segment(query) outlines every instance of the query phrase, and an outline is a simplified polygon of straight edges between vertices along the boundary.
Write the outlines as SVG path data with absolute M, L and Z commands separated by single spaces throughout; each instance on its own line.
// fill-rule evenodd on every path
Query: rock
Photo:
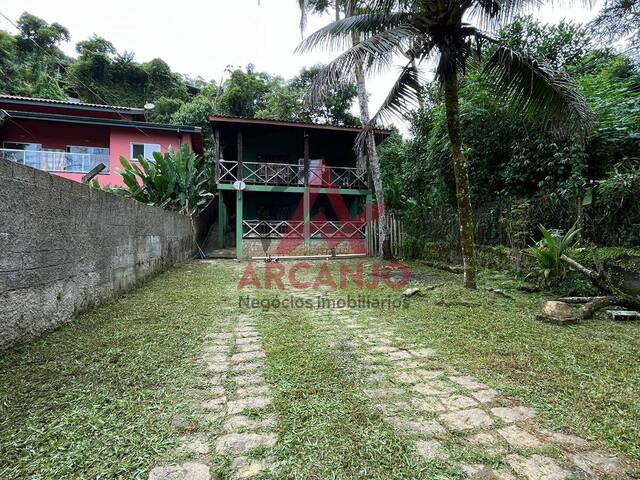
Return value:
M 420 294 L 420 288 L 414 287 L 412 288 L 408 288 L 403 292 L 403 296 L 407 298 L 409 298 Z
M 274 434 L 242 433 L 232 433 L 220 436 L 216 442 L 216 451 L 220 454 L 230 453 L 238 455 L 258 447 L 272 448 L 275 444 L 278 437 Z
M 482 390 L 471 392 L 471 394 L 475 399 L 481 403 L 489 403 L 494 401 L 500 394 L 496 390 L 490 389 Z
M 470 376 L 453 376 L 448 378 L 453 382 L 469 390 L 485 390 L 489 388 L 486 385 L 479 382 L 474 378 Z
M 617 458 L 613 456 L 610 456 L 598 451 L 576 453 L 570 456 L 573 462 L 582 470 L 590 476 L 597 476 L 606 475 L 613 476 L 616 478 L 623 478 L 626 470 L 625 465 Z
M 539 448 L 542 444 L 537 438 L 524 430 L 514 425 L 509 426 L 498 430 L 498 432 L 507 442 L 511 446 L 515 448 Z
M 543 311 L 544 314 L 550 317 L 565 319 L 571 318 L 575 316 L 573 308 L 568 304 L 564 302 L 556 301 L 547 301 L 544 306 Z
M 447 459 L 449 455 L 438 440 L 429 440 L 427 441 L 420 441 L 416 443 L 416 448 L 418 452 L 421 456 L 427 460 L 437 460 L 435 459 L 443 460 Z
M 506 461 L 516 473 L 529 480 L 565 480 L 572 474 L 558 465 L 555 461 L 550 458 L 539 455 L 533 455 L 528 458 L 515 454 L 507 456 Z
M 460 430 L 470 430 L 482 427 L 482 428 L 491 426 L 494 422 L 489 415 L 479 408 L 474 408 L 467 410 L 461 410 L 439 416 L 440 421 L 453 429 Z
M 520 406 L 518 407 L 498 407 L 491 409 L 492 413 L 506 423 L 512 423 L 527 420 L 535 416 L 535 412 L 532 408 Z
M 239 413 L 246 409 L 260 409 L 265 407 L 271 403 L 271 398 L 264 396 L 259 396 L 255 397 L 248 397 L 241 399 L 233 401 L 228 402 L 228 413 L 231 415 Z
M 149 474 L 149 480 L 211 480 L 210 470 L 208 466 L 200 463 L 185 463 L 181 465 L 155 467 Z
M 208 454 L 210 450 L 205 437 L 203 436 L 193 436 L 191 437 L 184 437 L 180 439 L 180 445 L 178 449 L 179 452 L 185 454 Z

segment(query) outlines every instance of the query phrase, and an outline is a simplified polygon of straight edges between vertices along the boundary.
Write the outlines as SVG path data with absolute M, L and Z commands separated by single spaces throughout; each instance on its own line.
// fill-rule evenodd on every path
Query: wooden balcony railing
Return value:
M 304 221 L 257 220 L 243 220 L 243 238 L 304 238 Z M 310 238 L 333 239 L 360 239 L 365 238 L 366 228 L 366 223 L 362 221 L 348 221 L 344 222 L 332 221 L 310 221 Z
M 237 161 L 218 160 L 218 183 L 232 183 L 240 179 L 247 184 L 267 185 L 300 186 L 305 185 L 304 170 L 302 165 L 283 163 L 242 162 L 242 172 Z M 367 188 L 367 177 L 366 172 L 357 168 L 328 166 L 310 166 L 307 182 L 310 187 L 336 188 L 345 188 L 356 189 Z

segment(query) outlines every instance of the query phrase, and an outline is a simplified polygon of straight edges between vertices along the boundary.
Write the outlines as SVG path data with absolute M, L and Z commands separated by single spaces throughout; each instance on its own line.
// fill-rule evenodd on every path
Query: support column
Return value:
M 243 190 L 237 190 L 236 193 L 236 258 L 238 259 L 242 258 L 242 248 L 243 226 Z
M 219 248 L 224 248 L 224 242 L 227 218 L 226 206 L 224 202 L 223 194 L 222 190 L 217 192 L 218 198 L 218 244 Z
M 215 176 L 216 184 L 219 180 L 220 174 L 220 161 L 221 155 L 220 136 L 220 132 L 217 126 L 214 128 L 215 156 Z
M 243 180 L 244 176 L 243 173 L 243 135 L 241 130 L 238 130 L 237 135 L 237 164 L 238 162 L 237 180 Z
M 373 242 L 374 235 L 375 235 L 373 227 L 373 195 L 370 190 L 366 195 L 365 206 L 366 237 L 367 252 L 370 257 L 371 255 L 371 251 L 374 247 Z
M 303 207 L 303 217 L 304 245 L 307 249 L 310 245 L 310 202 L 309 179 L 309 136 L 305 130 L 304 135 L 303 159 L 304 161 L 303 168 L 304 180 Z

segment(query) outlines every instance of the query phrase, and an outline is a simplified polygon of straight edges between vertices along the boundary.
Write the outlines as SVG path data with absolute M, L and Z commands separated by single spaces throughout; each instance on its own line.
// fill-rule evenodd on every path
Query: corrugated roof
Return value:
M 144 108 L 119 106 L 113 105 L 105 105 L 89 103 L 47 99 L 0 94 L 0 101 L 4 100 L 12 102 L 23 103 L 36 103 L 45 105 L 50 104 L 54 106 L 58 105 L 71 108 L 75 107 L 84 108 L 88 108 L 100 110 L 125 112 L 133 114 L 144 114 Z
M 299 121 L 283 120 L 261 119 L 250 117 L 223 115 L 213 115 L 208 117 L 210 122 L 220 122 L 243 123 L 261 125 L 274 125 L 298 127 L 302 127 L 334 130 L 350 132 L 359 132 L 363 129 L 358 126 L 340 126 L 328 124 L 322 124 Z M 383 128 L 376 128 L 373 132 L 387 135 L 391 134 L 392 130 Z

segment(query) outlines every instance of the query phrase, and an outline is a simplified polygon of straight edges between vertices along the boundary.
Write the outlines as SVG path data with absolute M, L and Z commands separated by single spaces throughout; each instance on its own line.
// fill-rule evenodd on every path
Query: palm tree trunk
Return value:
M 473 222 L 468 173 L 466 164 L 462 149 L 462 139 L 459 114 L 459 102 L 457 73 L 454 71 L 447 74 L 444 81 L 446 118 L 451 147 L 453 168 L 456 186 L 456 194 L 458 214 L 460 229 L 460 238 L 463 262 L 464 280 L 465 288 L 476 289 Z
M 390 241 L 389 231 L 388 212 L 386 209 L 383 181 L 373 133 L 371 133 L 367 136 L 366 143 L 366 151 L 369 161 L 369 165 L 373 182 L 376 199 L 377 209 L 378 230 L 380 251 L 379 252 L 383 258 L 389 260 L 393 258 Z M 368 95 L 366 89 L 364 74 L 361 68 L 357 66 L 356 71 L 356 82 L 361 119 L 364 124 L 368 124 L 370 120 L 368 105 Z
M 389 260 L 393 258 L 391 247 L 389 231 L 388 211 L 386 209 L 382 176 L 373 133 L 371 133 L 367 136 L 366 143 L 366 151 L 369 162 L 369 166 L 374 186 L 374 192 L 376 197 L 379 244 L 379 254 L 385 259 Z M 356 84 L 361 120 L 364 126 L 370 122 L 370 117 L 368 95 L 366 88 L 364 72 L 361 65 L 357 65 L 355 70 Z M 351 16 L 356 6 L 356 0 L 351 0 L 346 2 L 345 9 L 345 16 Z M 354 32 L 352 35 L 352 44 L 354 45 L 358 43 L 360 39 L 358 33 Z

